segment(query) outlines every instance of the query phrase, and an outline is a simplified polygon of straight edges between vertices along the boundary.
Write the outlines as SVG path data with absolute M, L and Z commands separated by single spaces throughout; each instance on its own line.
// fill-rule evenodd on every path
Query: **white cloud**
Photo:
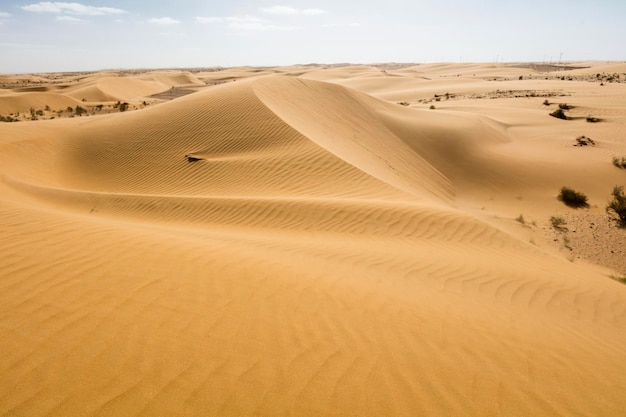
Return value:
M 225 23 L 227 29 L 246 32 L 251 31 L 290 31 L 300 29 L 296 26 L 286 26 L 274 24 L 274 23 L 265 19 L 254 16 L 247 15 L 243 16 L 213 17 L 196 17 L 195 20 L 200 23 L 207 24 Z
M 0 12 L 0 19 L 5 18 L 7 18 L 11 16 L 11 14 L 6 12 Z
M 233 24 L 261 23 L 268 23 L 268 21 L 259 17 L 245 15 L 247 16 L 232 16 L 224 17 L 216 16 L 204 17 L 200 16 L 196 17 L 196 21 L 200 23 L 230 23 L 229 27 Z
M 305 9 L 300 12 L 304 15 L 320 15 L 328 13 L 327 11 L 320 9 Z
M 226 19 L 222 17 L 205 17 L 199 16 L 194 19 L 198 22 L 205 24 L 214 23 L 218 23 L 222 22 Z
M 181 23 L 177 20 L 169 17 L 163 17 L 161 18 L 154 18 L 148 19 L 148 23 L 167 26 L 170 25 L 176 25 Z
M 126 13 L 126 10 L 108 7 L 96 7 L 73 2 L 72 3 L 64 2 L 39 2 L 20 7 L 25 11 L 39 13 L 66 13 L 76 15 L 89 15 L 93 16 L 98 15 L 121 14 Z
M 60 16 L 57 16 L 56 19 L 57 21 L 74 22 L 81 22 L 84 20 L 71 16 L 64 15 Z
M 299 27 L 293 26 L 284 26 L 263 22 L 232 22 L 226 27 L 233 30 L 244 31 L 290 31 L 299 29 Z
M 266 8 L 261 8 L 260 11 L 264 13 L 276 15 L 308 15 L 310 16 L 326 14 L 327 12 L 326 10 L 314 8 L 306 9 L 298 9 L 293 7 L 287 6 L 282 6 L 279 5 Z
M 335 27 L 359 27 L 362 25 L 359 23 L 353 22 L 355 23 L 334 23 L 324 24 L 321 26 L 330 28 Z
M 268 23 L 268 21 L 264 19 L 258 17 L 246 15 L 247 16 L 235 16 L 227 18 L 228 21 L 232 23 Z
M 233 22 L 238 23 L 260 23 L 267 22 L 266 20 L 258 17 L 246 15 L 247 16 L 241 16 L 219 17 L 196 17 L 195 19 L 197 22 L 206 24 L 213 23 Z
M 293 15 L 298 14 L 301 12 L 299 10 L 292 7 L 286 6 L 282 6 L 276 5 L 278 6 L 274 6 L 267 8 L 261 8 L 260 10 L 265 13 L 280 15 Z

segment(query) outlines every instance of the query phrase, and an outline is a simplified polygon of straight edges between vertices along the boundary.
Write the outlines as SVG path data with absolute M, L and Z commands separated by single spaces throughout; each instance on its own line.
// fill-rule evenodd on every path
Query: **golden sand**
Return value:
M 626 410 L 626 286 L 612 278 L 626 275 L 626 230 L 617 228 L 604 209 L 614 185 L 626 185 L 626 171 L 612 166 L 611 157 L 626 154 L 626 83 L 606 81 L 605 75 L 626 71 L 624 64 L 588 63 L 581 69 L 544 72 L 529 67 L 477 64 L 330 67 L 312 66 L 195 72 L 175 71 L 59 75 L 55 82 L 40 75 L 27 80 L 1 76 L 0 116 L 50 107 L 36 120 L 0 125 L 0 416 L 623 416 Z M 589 196 L 590 208 L 574 210 L 555 199 L 562 185 L 574 188 Z M 572 105 L 567 121 L 548 116 L 561 102 Z M 153 95 L 184 88 L 186 95 L 168 101 Z M 596 146 L 573 147 L 580 134 L 593 138 Z M 551 227 L 550 217 L 562 217 L 567 223 L 561 231 Z M 81 117 L 61 110 L 79 105 L 88 111 Z M 118 112 L 117 102 L 129 102 L 129 111 Z M 588 114 L 602 121 L 588 124 Z

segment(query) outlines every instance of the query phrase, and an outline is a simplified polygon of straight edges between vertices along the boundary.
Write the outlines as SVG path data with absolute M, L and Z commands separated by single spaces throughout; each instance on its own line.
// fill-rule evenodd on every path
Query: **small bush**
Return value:
M 626 169 L 626 157 L 622 156 L 621 158 L 619 157 L 613 157 L 612 162 L 615 167 L 623 169 Z
M 561 217 L 553 216 L 550 218 L 550 222 L 553 228 L 559 230 L 563 229 L 563 227 L 566 223 L 566 221 Z
M 543 105 L 548 106 L 550 105 L 550 103 L 548 99 L 545 99 L 543 103 Z
M 573 108 L 573 106 L 571 106 L 565 103 L 561 103 L 560 105 L 559 103 L 559 109 L 565 110 L 569 110 Z
M 595 141 L 592 139 L 583 135 L 576 138 L 576 144 L 573 146 L 589 146 L 587 145 L 595 146 Z
M 570 188 L 566 187 L 562 187 L 558 199 L 568 206 L 575 208 L 588 207 L 587 196 Z
M 600 119 L 595 117 L 592 117 L 590 114 L 586 119 L 587 122 L 590 123 L 595 123 L 600 122 Z
M 612 211 L 619 217 L 619 221 L 622 227 L 626 227 L 626 196 L 624 195 L 623 186 L 615 186 L 612 193 L 613 197 L 613 200 L 609 202 L 606 208 L 607 211 Z
M 520 214 L 515 220 L 519 222 L 520 224 L 525 225 L 526 223 L 525 218 L 524 220 L 523 214 Z
M 432 104 L 429 108 L 432 110 L 434 110 L 436 107 L 433 105 Z
M 550 116 L 561 119 L 566 120 L 568 120 L 569 119 L 567 115 L 565 114 L 563 109 L 561 107 L 550 113 Z
M 0 122 L 16 122 L 19 120 L 10 116 L 1 116 L 0 114 Z

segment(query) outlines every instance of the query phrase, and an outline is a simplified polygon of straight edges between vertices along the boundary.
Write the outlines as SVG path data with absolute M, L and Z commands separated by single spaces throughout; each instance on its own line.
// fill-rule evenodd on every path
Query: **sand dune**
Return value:
M 165 86 L 232 80 L 140 111 L 0 125 L 0 415 L 13 416 L 222 416 L 226 415 L 441 416 L 622 416 L 626 407 L 626 286 L 608 276 L 626 273 L 624 229 L 611 228 L 611 240 L 603 240 L 593 227 L 608 220 L 603 207 L 613 185 L 626 182 L 625 171 L 610 165 L 613 154 L 626 154 L 624 85 L 579 80 L 562 87 L 560 79 L 518 79 L 520 68 L 443 64 L 382 71 L 379 67 L 238 69 L 199 74 L 153 73 L 123 77 L 95 76 L 73 86 L 67 96 L 95 101 L 119 97 L 142 97 Z M 562 89 L 569 95 L 549 97 L 576 105 L 570 115 L 591 111 L 604 119 L 599 123 L 551 118 L 543 96 L 484 95 L 495 90 L 556 91 Z M 576 212 L 554 198 L 563 184 L 587 193 L 592 207 Z M 557 214 L 568 218 L 568 232 L 551 229 L 549 218 Z M 594 137 L 598 145 L 586 148 L 571 146 L 579 133 Z M 603 257 L 594 256 L 586 238 L 603 242 Z M 434 91 L 455 93 L 429 108 Z M 575 250 L 563 247 L 564 236 L 579 243 Z M 502 81 L 486 80 L 497 71 Z M 398 105 L 397 97 L 405 97 L 409 105 Z
M 48 106 L 53 109 L 64 109 L 69 106 L 75 106 L 80 104 L 80 102 L 70 97 L 49 92 L 22 92 L 20 93 L 10 93 L 0 95 L 0 114 L 19 113 L 27 113 L 32 108 L 42 109 Z
M 138 77 L 120 76 L 98 78 L 91 82 L 85 83 L 81 83 L 74 87 L 67 89 L 66 94 L 79 100 L 85 99 L 91 102 L 125 100 L 134 101 L 159 93 L 166 91 L 173 87 L 192 85 L 203 85 L 205 84 L 189 73 L 175 73 L 152 72 Z

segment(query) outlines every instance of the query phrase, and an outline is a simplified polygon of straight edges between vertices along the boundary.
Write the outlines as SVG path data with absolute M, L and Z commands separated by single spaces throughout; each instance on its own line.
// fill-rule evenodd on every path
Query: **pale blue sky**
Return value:
M 0 73 L 94 70 L 112 68 L 185 67 L 250 65 L 255 66 L 315 63 L 433 62 L 452 61 L 474 62 L 558 60 L 562 52 L 564 60 L 626 60 L 626 1 L 551 0 L 545 1 L 461 0 L 353 0 L 341 1 L 319 0 L 279 0 L 189 1 L 109 0 L 70 2 L 48 2 L 0 0 Z

